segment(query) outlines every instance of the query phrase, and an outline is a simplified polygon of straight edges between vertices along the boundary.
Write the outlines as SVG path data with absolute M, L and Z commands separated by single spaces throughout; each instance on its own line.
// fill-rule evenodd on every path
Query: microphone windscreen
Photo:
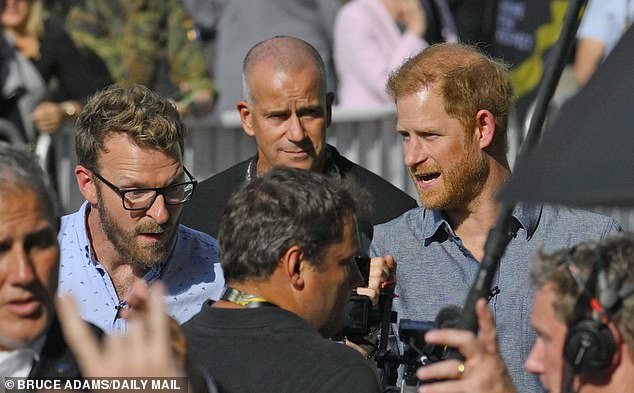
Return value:
M 453 328 L 457 326 L 460 320 L 462 313 L 462 308 L 456 305 L 449 305 L 442 308 L 437 315 L 435 321 L 436 325 L 440 328 Z

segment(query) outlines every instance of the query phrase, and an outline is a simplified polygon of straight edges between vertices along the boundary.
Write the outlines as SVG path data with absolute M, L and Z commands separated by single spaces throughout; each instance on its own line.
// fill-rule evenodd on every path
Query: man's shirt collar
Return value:
M 441 241 L 445 240 L 449 237 L 457 237 L 454 231 L 443 212 L 440 210 L 423 208 L 421 224 L 421 236 L 425 241 L 426 244 L 436 241 Z M 517 204 L 513 210 L 514 224 L 511 235 L 515 236 L 520 228 L 525 230 L 527 240 L 531 238 L 537 227 L 542 210 L 542 205 Z
M 41 352 L 43 348 L 46 337 L 45 333 L 29 345 L 18 349 L 7 351 L 0 351 L 0 375 L 7 377 L 27 377 L 30 373 L 34 364 L 39 361 Z

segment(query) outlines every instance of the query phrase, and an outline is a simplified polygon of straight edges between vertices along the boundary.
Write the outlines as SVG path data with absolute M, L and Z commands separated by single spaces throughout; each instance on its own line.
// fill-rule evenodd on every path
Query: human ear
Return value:
M 96 185 L 93 179 L 92 173 L 93 172 L 81 165 L 77 165 L 75 169 L 75 174 L 79 190 L 86 200 L 92 205 L 96 205 L 98 200 L 97 196 Z
M 243 129 L 246 134 L 250 136 L 254 136 L 255 134 L 253 130 L 252 118 L 252 114 L 249 108 L 249 103 L 241 100 L 237 104 L 237 109 L 239 113 Z
M 483 149 L 491 145 L 493 138 L 495 134 L 495 119 L 493 114 L 489 110 L 481 109 L 476 114 L 475 125 L 476 137 L 478 142 L 481 149 Z
M 281 261 L 284 271 L 284 272 L 294 289 L 301 290 L 305 287 L 305 276 L 306 262 L 304 259 L 302 249 L 298 246 L 292 246 L 282 255 Z

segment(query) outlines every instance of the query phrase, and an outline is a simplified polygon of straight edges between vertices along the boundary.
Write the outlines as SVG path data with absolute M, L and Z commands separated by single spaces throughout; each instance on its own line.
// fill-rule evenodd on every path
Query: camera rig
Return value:
M 356 290 L 353 291 L 348 307 L 348 322 L 339 336 L 361 346 L 368 351 L 369 357 L 375 361 L 380 375 L 384 391 L 389 392 L 398 391 L 397 384 L 399 367 L 403 365 L 403 386 L 416 386 L 417 382 L 415 372 L 419 367 L 457 355 L 456 351 L 450 348 L 425 344 L 424 335 L 430 330 L 438 328 L 455 326 L 460 315 L 460 307 L 454 306 L 444 313 L 441 311 L 435 321 L 416 321 L 405 319 L 399 321 L 398 335 L 403 349 L 401 354 L 395 339 L 391 340 L 394 336 L 393 328 L 397 321 L 397 313 L 392 308 L 396 285 L 396 281 L 387 281 L 380 285 L 379 298 L 377 304 L 373 305 L 369 297 L 357 294 Z M 367 286 L 370 266 L 370 258 L 364 257 L 355 257 L 356 261 Z

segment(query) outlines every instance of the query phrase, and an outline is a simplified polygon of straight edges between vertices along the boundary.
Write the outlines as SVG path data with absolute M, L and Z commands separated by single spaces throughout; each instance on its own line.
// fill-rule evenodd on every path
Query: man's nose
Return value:
M 292 114 L 289 120 L 289 128 L 287 132 L 288 139 L 294 142 L 300 142 L 304 140 L 306 136 L 306 133 L 300 117 L 295 114 Z
M 543 349 L 539 339 L 534 343 L 534 344 L 525 362 L 524 366 L 527 371 L 531 373 L 536 375 L 540 375 L 544 373 L 543 356 Z
M 29 255 L 28 250 L 26 250 L 23 244 L 14 244 L 13 249 L 9 258 L 14 262 L 9 264 L 9 275 L 8 273 L 9 280 L 12 284 L 21 285 L 27 285 L 34 281 L 35 275 L 33 268 L 32 262 Z
M 411 139 L 403 143 L 404 164 L 408 167 L 413 167 L 427 160 L 428 156 L 426 149 L 423 143 L 413 136 Z
M 164 224 L 169 220 L 169 211 L 166 204 L 164 195 L 159 194 L 155 199 L 152 205 L 147 210 L 146 214 L 154 219 L 159 225 Z

